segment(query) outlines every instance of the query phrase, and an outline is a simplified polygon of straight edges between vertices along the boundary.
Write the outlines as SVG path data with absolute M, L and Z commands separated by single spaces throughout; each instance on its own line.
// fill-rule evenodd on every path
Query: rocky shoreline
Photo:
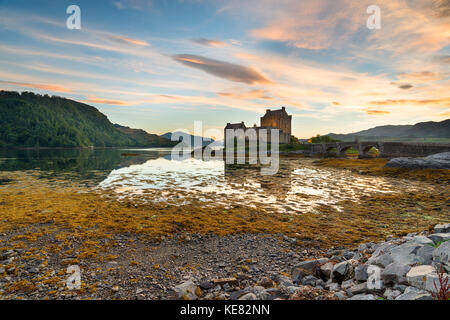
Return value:
M 72 254 L 63 256 L 53 251 L 37 252 L 44 242 L 58 244 L 58 240 L 47 236 L 33 243 L 36 250 L 19 248 L 0 252 L 0 299 L 141 299 L 164 300 L 168 299 L 209 300 L 338 300 L 431 300 L 437 298 L 435 285 L 439 288 L 439 276 L 448 277 L 450 267 L 450 224 L 436 225 L 433 232 L 426 231 L 409 234 L 401 238 L 390 238 L 378 243 L 364 243 L 352 249 L 342 247 L 323 250 L 316 244 L 277 234 L 241 234 L 221 236 L 214 235 L 182 234 L 160 242 L 146 241 L 132 234 L 116 235 L 114 239 L 115 246 L 109 248 L 101 258 L 74 259 L 74 254 L 83 248 L 74 240 L 71 246 Z M 80 266 L 82 286 L 80 290 L 67 289 L 68 265 Z M 0 235 L 2 242 L 14 237 L 14 233 Z
M 433 232 L 412 233 L 400 238 L 388 238 L 385 242 L 361 244 L 353 250 L 329 250 L 326 256 L 321 258 L 301 261 L 291 269 L 291 274 L 271 272 L 260 278 L 255 285 L 247 286 L 238 278 L 213 279 L 208 281 L 191 278 L 173 288 L 178 299 L 220 299 L 243 300 L 270 300 L 275 299 L 304 300 L 308 299 L 320 300 L 325 299 L 342 300 L 417 300 L 450 299 L 450 285 L 449 281 L 450 263 L 450 223 L 436 225 Z

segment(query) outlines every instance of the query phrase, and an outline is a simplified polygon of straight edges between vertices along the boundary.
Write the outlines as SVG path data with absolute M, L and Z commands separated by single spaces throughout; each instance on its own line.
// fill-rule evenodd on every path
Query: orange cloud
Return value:
M 196 39 L 191 39 L 191 41 L 202 45 L 214 47 L 224 47 L 229 45 L 228 43 L 218 40 L 202 38 L 194 38 Z
M 22 87 L 38 89 L 47 90 L 57 92 L 70 92 L 71 90 L 67 88 L 60 86 L 56 85 L 40 84 L 27 83 L 17 82 L 0 81 L 2 83 L 15 86 Z
M 97 98 L 89 98 L 85 100 L 82 100 L 82 102 L 91 103 L 105 104 L 112 105 L 119 105 L 124 106 L 131 105 L 131 103 L 129 102 L 117 100 L 113 100 Z
M 131 44 L 141 46 L 147 46 L 149 45 L 146 41 L 138 40 L 121 36 L 117 35 L 108 35 L 108 38 L 115 41 L 127 44 Z
M 427 71 L 421 71 L 423 72 L 405 73 L 401 73 L 397 75 L 397 78 L 403 80 L 409 80 L 413 81 L 420 82 L 434 81 L 443 79 L 443 75 L 437 72 Z
M 370 101 L 369 104 L 372 105 L 382 106 L 387 105 L 402 105 L 409 106 L 407 105 L 429 106 L 436 106 L 440 107 L 442 106 L 449 107 L 450 105 L 450 98 L 444 98 L 440 99 L 395 99 L 397 100 L 391 99 L 380 101 Z
M 178 54 L 171 57 L 176 61 L 180 62 L 187 66 L 199 69 L 205 72 L 224 79 L 237 82 L 242 82 L 248 84 L 270 84 L 271 81 L 254 69 L 249 67 L 218 60 L 211 59 L 197 55 L 183 54 Z
M 363 110 L 369 115 L 381 115 L 390 114 L 390 112 L 389 111 L 375 110 L 365 109 L 367 110 Z
M 267 99 L 265 100 L 272 99 L 272 98 L 266 90 L 250 90 L 252 91 L 242 92 L 218 92 L 217 95 L 224 97 L 236 99 L 240 99 L 244 100 L 249 99 Z

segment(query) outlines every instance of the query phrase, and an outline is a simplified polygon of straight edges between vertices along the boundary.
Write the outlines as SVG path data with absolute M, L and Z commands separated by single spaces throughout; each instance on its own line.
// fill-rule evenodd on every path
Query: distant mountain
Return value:
M 5 91 L 0 91 L 0 147 L 86 147 L 90 146 L 101 147 L 142 147 L 159 146 L 161 142 L 165 146 L 170 142 L 156 136 L 147 134 L 143 131 L 123 127 L 117 128 L 109 121 L 107 117 L 92 106 L 61 97 L 35 94 L 30 92 L 21 93 Z
M 426 141 L 445 141 L 450 138 L 450 119 L 439 122 L 423 122 L 412 125 L 394 125 L 378 126 L 370 129 L 348 134 L 335 134 L 333 133 L 327 134 L 333 139 L 344 141 L 354 141 L 357 136 L 360 141 L 374 140 L 375 139 L 389 141 L 420 141 L 424 139 L 429 139 Z
M 164 137 L 154 134 L 150 134 L 145 131 L 141 129 L 135 129 L 117 124 L 113 125 L 120 131 L 126 134 L 134 139 L 139 142 L 142 146 L 151 147 L 174 147 L 177 143 L 170 140 Z
M 196 137 L 202 139 L 202 145 L 203 147 L 209 145 L 214 142 L 215 144 L 215 142 L 213 139 L 209 138 L 191 135 L 189 134 L 191 141 L 191 147 L 194 147 L 194 141 Z M 172 132 L 174 133 L 169 132 L 162 135 L 160 136 L 166 139 L 171 140 L 172 138 L 172 134 L 177 133 L 181 134 L 183 132 Z M 179 141 L 183 140 L 180 137 Z M 219 143 L 216 145 L 218 146 L 221 144 Z

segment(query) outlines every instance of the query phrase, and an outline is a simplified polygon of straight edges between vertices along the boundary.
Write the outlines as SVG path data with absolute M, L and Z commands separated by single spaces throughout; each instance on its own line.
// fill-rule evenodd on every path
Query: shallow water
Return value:
M 168 149 L 105 149 L 101 150 L 67 150 L 11 151 L 0 153 L 0 171 L 20 171 L 27 170 L 39 173 L 42 178 L 59 180 L 64 179 L 69 183 L 77 182 L 103 192 L 107 191 L 119 199 L 127 198 L 135 201 L 154 202 L 162 201 L 178 205 L 200 200 L 205 206 L 222 205 L 226 207 L 244 206 L 269 208 L 281 212 L 291 213 L 314 212 L 317 207 L 323 205 L 334 207 L 339 210 L 338 203 L 343 200 L 356 200 L 361 197 L 379 193 L 406 192 L 433 188 L 422 182 L 389 178 L 358 175 L 346 170 L 313 166 L 313 159 L 295 158 L 281 158 L 277 174 L 270 176 L 262 175 L 259 167 L 248 165 L 227 165 L 221 160 L 206 161 L 195 159 L 173 160 Z

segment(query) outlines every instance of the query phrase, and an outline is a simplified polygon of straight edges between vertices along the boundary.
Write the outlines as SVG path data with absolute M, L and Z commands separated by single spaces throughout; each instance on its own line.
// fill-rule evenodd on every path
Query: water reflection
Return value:
M 397 179 L 357 175 L 349 171 L 338 169 L 317 167 L 312 164 L 313 160 L 297 158 L 281 158 L 278 172 L 272 176 L 262 175 L 258 165 L 225 164 L 223 160 L 214 160 L 206 161 L 190 158 L 178 161 L 171 158 L 170 149 L 105 149 L 85 150 L 28 150 L 0 151 L 0 171 L 32 170 L 39 173 L 41 177 L 62 179 L 71 182 L 82 182 L 104 192 L 109 192 L 119 198 L 127 198 L 148 202 L 166 201 L 175 205 L 200 201 L 205 207 L 221 204 L 226 207 L 237 206 L 245 206 L 274 209 L 281 212 L 300 213 L 307 211 L 314 211 L 316 207 L 321 205 L 334 206 L 339 209 L 337 205 L 341 200 L 354 199 L 376 193 L 393 192 L 405 192 L 427 188 L 423 183 Z

